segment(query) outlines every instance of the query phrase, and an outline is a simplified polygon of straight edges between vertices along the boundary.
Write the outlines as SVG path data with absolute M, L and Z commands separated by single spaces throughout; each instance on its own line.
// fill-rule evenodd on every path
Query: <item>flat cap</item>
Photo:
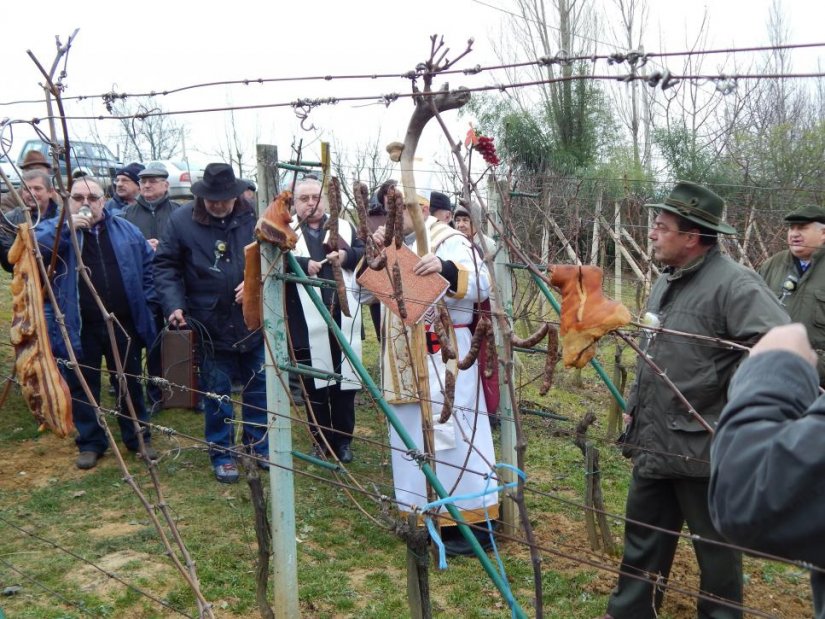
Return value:
M 164 178 L 164 179 L 168 178 L 169 174 L 167 170 L 164 166 L 160 165 L 151 165 L 137 173 L 139 178 L 155 177 Z
M 814 205 L 807 205 L 793 211 L 786 215 L 784 219 L 786 222 L 793 223 L 803 223 L 816 222 L 825 223 L 825 208 Z

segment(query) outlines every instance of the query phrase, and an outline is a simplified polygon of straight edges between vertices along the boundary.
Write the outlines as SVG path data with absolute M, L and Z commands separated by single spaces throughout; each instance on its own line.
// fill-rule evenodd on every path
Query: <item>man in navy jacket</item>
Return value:
M 219 400 L 205 396 L 205 438 L 210 444 L 210 458 L 216 478 L 221 483 L 234 483 L 240 478 L 234 459 L 233 437 L 235 433 L 231 387 L 233 378 L 238 377 L 243 385 L 243 440 L 263 461 L 268 458 L 266 400 L 263 339 L 260 331 L 250 332 L 244 324 L 242 310 L 244 269 L 244 247 L 252 241 L 257 218 L 252 207 L 240 197 L 247 184 L 235 178 L 231 165 L 213 162 L 206 167 L 203 179 L 191 185 L 195 200 L 172 213 L 155 255 L 156 282 L 165 316 L 171 326 L 191 328 L 198 333 L 201 361 L 200 390 L 222 396 Z
M 156 459 L 156 452 L 149 446 L 150 436 L 148 428 L 137 424 L 148 420 L 139 378 L 141 374 L 141 348 L 154 340 L 156 334 L 149 304 L 155 300 L 151 248 L 137 228 L 121 218 L 112 216 L 104 207 L 104 193 L 99 184 L 87 177 L 74 180 L 69 200 L 69 209 L 89 282 L 78 275 L 78 259 L 68 222 L 55 218 L 41 224 L 35 232 L 44 260 L 49 263 L 56 238 L 58 258 L 52 284 L 59 311 L 63 315 L 70 343 L 94 399 L 99 402 L 101 357 L 105 357 L 110 372 L 116 368 L 115 354 L 119 355 L 126 375 L 125 382 L 138 421 L 131 419 L 124 393 L 118 393 L 119 423 L 123 440 L 129 451 L 140 451 L 138 432 L 142 433 L 146 448 L 143 458 Z M 92 469 L 108 447 L 108 439 L 75 371 L 64 367 L 63 372 L 73 399 L 73 419 L 78 432 L 76 443 L 80 452 L 76 464 L 79 469 Z M 52 348 L 57 358 L 68 359 L 68 348 L 57 323 L 55 308 L 47 301 L 45 308 Z M 110 313 L 114 315 L 116 348 L 111 345 L 105 317 Z M 105 309 L 105 315 L 98 304 L 98 297 Z

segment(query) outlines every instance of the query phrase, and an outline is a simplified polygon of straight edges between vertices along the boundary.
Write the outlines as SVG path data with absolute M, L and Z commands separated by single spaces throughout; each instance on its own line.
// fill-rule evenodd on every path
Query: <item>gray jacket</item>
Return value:
M 810 364 L 795 354 L 784 351 L 773 351 L 751 358 L 744 362 L 731 383 L 729 401 L 721 416 L 711 450 L 711 474 L 709 490 L 709 506 L 712 519 L 718 531 L 734 544 L 825 568 L 825 450 L 822 445 L 825 434 L 825 396 L 819 397 L 817 374 Z M 825 619 L 825 573 L 812 571 L 811 580 L 817 619 Z
M 180 207 L 179 203 L 170 200 L 168 194 L 155 204 L 150 204 L 141 196 L 137 197 L 137 202 L 123 209 L 120 216 L 137 226 L 141 231 L 146 239 L 156 239 L 160 240 L 167 227 L 171 214 Z
M 666 269 L 653 286 L 646 310 L 658 315 L 662 327 L 683 332 L 710 336 L 749 344 L 774 326 L 789 323 L 788 316 L 757 274 L 721 254 L 715 246 L 703 257 L 681 269 Z M 709 451 L 711 436 L 689 413 L 670 388 L 641 358 L 637 364 L 636 379 L 629 394 L 627 411 L 633 419 L 626 433 L 624 454 L 632 457 L 638 474 L 650 478 L 709 477 Z M 654 334 L 641 342 L 653 361 L 663 370 L 702 417 L 714 427 L 725 404 L 728 383 L 745 353 L 712 343 L 668 334 Z

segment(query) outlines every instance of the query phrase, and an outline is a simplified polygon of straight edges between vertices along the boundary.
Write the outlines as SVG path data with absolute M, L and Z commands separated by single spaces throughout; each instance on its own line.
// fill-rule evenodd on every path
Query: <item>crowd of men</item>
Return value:
M 815 403 L 825 371 L 825 208 L 807 205 L 786 215 L 788 248 L 769 259 L 757 274 L 721 253 L 718 236 L 737 233 L 723 218 L 724 201 L 707 187 L 679 181 L 662 203 L 645 205 L 656 211 L 650 234 L 655 259 L 665 268 L 653 287 L 645 309 L 668 334 L 647 330 L 627 406 L 621 451 L 633 461 L 620 574 L 606 611 L 605 619 L 658 617 L 681 529 L 687 523 L 699 566 L 698 616 L 718 619 L 742 617 L 742 556 L 725 538 L 819 564 L 823 555 L 802 539 L 802 531 L 821 536 L 823 526 L 789 513 L 818 481 L 825 459 L 817 441 L 824 406 Z M 248 330 L 242 318 L 244 247 L 252 241 L 256 217 L 248 182 L 236 178 L 229 164 L 211 163 L 191 189 L 195 199 L 184 206 L 169 200 L 166 170 L 132 163 L 118 171 L 112 198 L 106 203 L 101 186 L 89 178 L 74 179 L 68 202 L 74 237 L 67 222 L 60 218 L 45 160 L 23 173 L 25 205 L 6 213 L 0 237 L 0 262 L 5 269 L 14 226 L 30 211 L 45 259 L 55 250 L 59 257 L 54 282 L 58 308 L 47 307 L 56 355 L 68 353 L 53 318 L 61 313 L 93 397 L 99 397 L 101 360 L 126 372 L 116 391 L 131 394 L 132 412 L 119 394 L 120 427 L 125 447 L 153 460 L 157 455 L 144 422 L 163 405 L 157 387 L 144 400 L 140 383 L 142 351 L 146 351 L 149 375 L 161 375 L 156 336 L 164 328 L 193 328 L 200 334 L 200 390 L 218 396 L 205 399 L 205 435 L 216 480 L 227 483 L 237 482 L 231 395 L 233 382 L 242 384 L 243 441 L 265 468 L 267 448 L 263 340 L 260 332 Z M 490 419 L 496 408 L 481 388 L 479 362 L 454 374 L 453 415 L 445 422 L 438 421 L 449 366 L 428 318 L 426 355 L 437 473 L 443 485 L 462 498 L 457 505 L 469 522 L 497 516 L 499 496 L 486 492 L 495 459 Z M 306 405 L 317 456 L 352 462 L 357 378 L 340 345 L 301 285 L 286 285 L 289 333 L 294 361 L 314 371 L 293 376 L 293 391 Z M 447 195 L 434 191 L 420 206 L 430 249 L 413 268 L 416 275 L 440 274 L 448 283 L 446 302 L 460 358 L 470 349 L 475 314 L 489 310 L 490 280 L 483 257 L 496 251 L 496 242 L 477 228 L 481 216 L 474 204 L 453 205 Z M 333 267 L 342 269 L 350 313 L 343 312 L 334 290 L 321 288 L 322 299 L 355 352 L 360 356 L 362 298 L 354 277 L 366 249 L 351 223 L 339 221 L 339 246 L 326 245 L 327 204 L 320 181 L 308 177 L 295 185 L 293 227 L 299 238 L 294 254 L 306 275 L 331 280 Z M 423 451 L 420 391 L 409 349 L 410 327 L 374 302 L 369 306 L 380 342 L 384 393 L 406 431 Z M 76 375 L 64 370 L 75 404 L 79 468 L 93 468 L 108 443 Z M 428 500 L 424 476 L 393 428 L 390 437 L 397 504 L 404 511 L 418 511 Z M 370 205 L 370 232 L 379 248 L 385 238 L 386 199 L 394 180 L 380 186 Z M 469 541 L 447 528 L 443 536 L 450 553 L 471 552 Z M 751 360 L 740 347 L 715 345 L 675 332 L 754 346 Z M 825 579 L 813 578 L 818 617 L 825 613 Z M 404 243 L 416 250 L 411 212 L 402 212 Z M 106 331 L 106 312 L 114 316 L 119 337 L 111 344 Z M 76 244 L 87 270 L 78 274 Z M 662 370 L 684 398 L 660 378 Z

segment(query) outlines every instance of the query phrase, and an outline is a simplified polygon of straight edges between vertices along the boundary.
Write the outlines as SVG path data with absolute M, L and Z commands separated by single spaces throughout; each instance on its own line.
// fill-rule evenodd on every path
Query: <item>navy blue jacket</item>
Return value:
M 105 209 L 103 224 L 107 229 L 117 260 L 124 287 L 129 297 L 128 301 L 136 331 L 142 341 L 136 344 L 142 346 L 151 345 L 156 337 L 156 328 L 149 305 L 157 302 L 153 280 L 152 249 L 137 227 L 120 217 L 115 217 Z M 77 255 L 73 249 L 68 225 L 65 221 L 59 232 L 58 259 L 52 283 L 59 309 L 63 314 L 73 349 L 78 356 L 82 354 L 80 343 L 81 322 L 78 292 Z M 59 219 L 55 218 L 41 224 L 36 230 L 36 236 L 46 265 L 51 260 Z M 54 311 L 48 301 L 45 306 L 51 344 L 56 358 L 68 358 L 68 352 L 57 324 L 54 319 Z M 82 248 L 83 234 L 78 230 L 78 237 Z
M 254 349 L 263 344 L 261 331 L 250 332 L 243 323 L 242 306 L 235 302 L 235 289 L 244 279 L 244 247 L 254 240 L 254 230 L 257 220 L 254 210 L 245 201 L 237 200 L 231 214 L 221 220 L 211 217 L 206 210 L 201 198 L 180 207 L 171 214 L 154 258 L 155 280 L 164 316 L 168 317 L 176 308 L 183 311 L 189 327 L 199 332 L 199 338 L 207 351 L 243 352 Z M 223 252 L 217 249 L 222 242 Z

